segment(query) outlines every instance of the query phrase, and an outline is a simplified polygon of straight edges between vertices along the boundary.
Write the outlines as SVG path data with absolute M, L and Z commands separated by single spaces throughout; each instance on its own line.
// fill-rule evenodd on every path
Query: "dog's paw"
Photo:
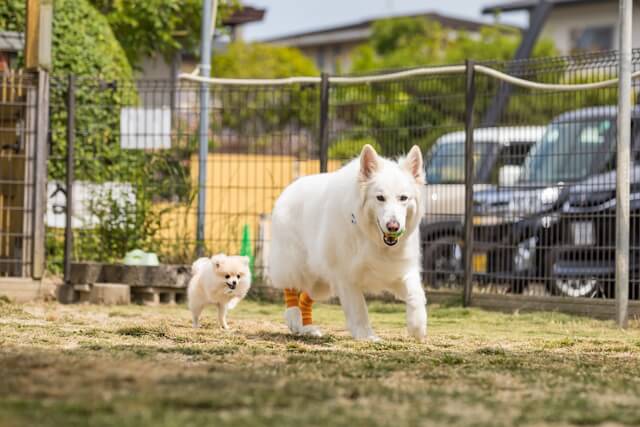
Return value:
M 300 333 L 301 335 L 315 337 L 322 337 L 323 335 L 321 331 L 317 326 L 313 325 L 306 325 L 301 327 Z
M 383 341 L 378 336 L 374 334 L 371 334 L 369 335 L 358 337 L 354 337 L 356 340 L 361 341 L 376 343 Z
M 418 341 L 422 341 L 426 338 L 427 332 L 427 314 L 426 309 L 424 305 L 420 305 L 416 307 L 407 306 L 407 329 L 408 333 Z
M 412 326 L 408 326 L 407 330 L 410 335 L 418 341 L 420 341 L 420 342 L 425 340 L 427 335 L 427 329 L 426 324 L 421 324 L 423 325 L 418 325 L 414 327 Z
M 298 334 L 302 333 L 303 326 L 302 319 L 302 315 L 300 309 L 297 307 L 290 307 L 285 310 L 284 316 L 285 322 L 291 333 Z
M 361 341 L 376 342 L 380 342 L 381 340 L 373 331 L 370 327 L 363 327 L 365 328 L 360 328 L 356 330 L 352 331 L 352 335 L 355 340 Z

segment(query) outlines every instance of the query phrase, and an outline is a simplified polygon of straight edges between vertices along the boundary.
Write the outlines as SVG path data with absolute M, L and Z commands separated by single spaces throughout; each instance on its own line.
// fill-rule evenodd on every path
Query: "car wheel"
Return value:
M 575 298 L 584 297 L 589 298 L 598 296 L 601 294 L 602 284 L 597 278 L 587 277 L 576 278 L 558 277 L 552 277 L 551 286 L 552 284 L 552 294 L 570 297 L 577 297 Z
M 547 274 L 548 280 L 546 283 L 548 291 L 552 295 L 579 298 L 607 297 L 607 293 L 605 290 L 605 285 L 603 281 L 596 277 L 567 277 L 554 274 L 555 257 L 549 256 L 547 259 Z
M 434 288 L 449 287 L 459 285 L 463 274 L 462 248 L 458 239 L 452 236 L 437 239 L 426 243 L 423 257 L 424 263 L 424 274 L 425 284 Z

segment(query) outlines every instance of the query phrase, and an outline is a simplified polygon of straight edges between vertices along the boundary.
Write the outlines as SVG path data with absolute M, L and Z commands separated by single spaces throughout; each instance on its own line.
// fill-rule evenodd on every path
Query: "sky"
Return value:
M 260 40 L 304 31 L 308 31 L 361 21 L 365 19 L 422 12 L 435 12 L 456 17 L 492 22 L 493 17 L 481 15 L 481 7 L 500 3 L 500 0 L 244 0 L 244 4 L 266 9 L 266 16 L 262 22 L 245 26 L 244 31 L 244 38 L 251 41 Z M 526 13 L 510 13 L 500 18 L 501 22 L 514 24 L 522 26 L 526 25 Z

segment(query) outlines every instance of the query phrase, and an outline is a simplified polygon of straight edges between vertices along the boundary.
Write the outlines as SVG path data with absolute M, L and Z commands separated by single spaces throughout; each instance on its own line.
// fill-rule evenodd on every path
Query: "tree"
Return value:
M 106 18 L 126 53 L 131 66 L 136 66 L 141 58 L 152 54 L 159 53 L 168 59 L 176 52 L 184 50 L 196 54 L 200 39 L 202 0 L 147 0 L 141 1 L 119 0 L 89 0 Z M 238 0 L 219 1 L 217 17 L 217 28 L 220 28 L 223 19 L 232 13 L 238 6 Z
M 489 26 L 481 28 L 477 37 L 463 31 L 454 31 L 442 27 L 438 22 L 422 18 L 394 18 L 375 22 L 370 41 L 358 48 L 354 55 L 353 68 L 355 72 L 364 72 L 385 69 L 460 63 L 467 59 L 478 61 L 502 61 L 512 59 L 521 38 L 519 31 L 508 27 Z M 556 55 L 557 51 L 550 40 L 542 39 L 537 44 L 531 57 L 543 57 Z
M 280 78 L 294 76 L 310 76 L 319 74 L 313 62 L 301 53 L 298 49 L 259 43 L 245 43 L 240 41 L 229 44 L 225 52 L 214 55 L 212 63 L 212 74 L 216 77 L 251 78 Z
M 263 134 L 293 126 L 300 128 L 308 128 L 316 123 L 319 96 L 318 85 L 289 85 L 285 88 L 266 87 L 261 89 L 248 89 L 240 87 L 223 87 L 217 93 L 224 108 L 222 115 L 222 127 L 234 129 L 241 134 L 258 131 Z M 250 78 L 281 78 L 293 76 L 311 76 L 320 74 L 314 64 L 297 49 L 265 44 L 236 42 L 229 45 L 226 51 L 213 57 L 211 74 L 217 77 Z

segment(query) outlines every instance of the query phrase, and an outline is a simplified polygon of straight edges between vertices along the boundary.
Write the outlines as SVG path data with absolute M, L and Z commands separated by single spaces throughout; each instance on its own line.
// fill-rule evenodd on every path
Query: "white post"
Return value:
M 631 49 L 632 33 L 632 8 L 633 0 L 619 0 L 619 59 L 618 124 L 617 153 L 616 197 L 617 201 L 616 212 L 616 304 L 617 323 L 620 327 L 626 328 L 628 324 L 629 263 L 630 217 L 630 170 L 631 92 L 631 61 L 632 53 Z
M 196 240 L 198 256 L 202 256 L 204 249 L 205 227 L 206 193 L 209 118 L 208 112 L 209 102 L 209 85 L 203 81 L 200 86 L 200 102 L 199 135 L 198 203 Z M 210 70 L 212 41 L 215 28 L 215 17 L 217 9 L 217 0 L 203 0 L 201 23 L 201 46 L 200 53 L 201 59 L 199 68 L 200 76 L 207 78 L 210 77 Z

